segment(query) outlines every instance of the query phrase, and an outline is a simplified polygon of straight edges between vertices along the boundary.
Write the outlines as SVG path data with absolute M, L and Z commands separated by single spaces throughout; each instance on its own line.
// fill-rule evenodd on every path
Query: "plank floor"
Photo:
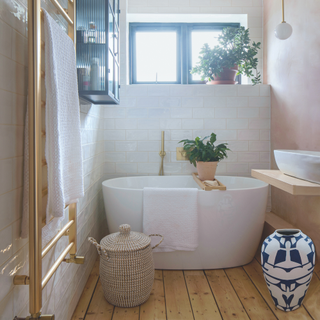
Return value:
M 293 312 L 284 312 L 278 309 L 274 305 L 264 280 L 258 254 L 248 266 L 227 269 L 213 270 L 177 271 L 161 270 L 156 270 L 153 289 L 149 300 L 141 306 L 132 308 L 122 308 L 114 307 L 105 300 L 99 278 L 99 261 L 96 262 L 71 320 L 227 320 L 231 319 L 246 320 L 271 320 L 275 319 L 284 320 L 320 320 L 320 265 L 316 266 L 314 275 L 308 292 L 301 307 Z

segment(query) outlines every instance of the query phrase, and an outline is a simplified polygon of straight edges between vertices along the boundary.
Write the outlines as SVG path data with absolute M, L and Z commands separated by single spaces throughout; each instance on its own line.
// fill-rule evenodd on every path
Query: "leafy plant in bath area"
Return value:
M 182 140 L 178 143 L 183 143 L 183 148 L 191 164 L 193 164 L 196 168 L 196 161 L 210 162 L 214 162 L 219 161 L 227 157 L 227 151 L 230 150 L 227 146 L 227 143 L 221 144 L 215 146 L 214 144 L 216 141 L 216 134 L 212 132 L 212 134 L 201 139 L 201 137 L 196 137 L 195 140 L 187 140 L 189 139 Z M 210 137 L 210 139 L 204 144 L 204 140 L 208 139 Z
M 223 29 L 221 34 L 218 38 L 219 43 L 220 44 L 211 49 L 206 42 L 200 52 L 199 61 L 191 71 L 192 74 L 200 74 L 202 81 L 206 80 L 209 81 L 213 80 L 215 76 L 220 76 L 220 75 L 224 68 L 233 68 L 234 66 L 238 66 L 238 74 L 243 74 L 250 78 L 254 86 L 255 85 L 261 82 L 261 74 L 257 71 L 258 59 L 254 56 L 256 56 L 260 47 L 261 43 L 252 42 L 250 46 L 249 30 L 242 27 L 236 28 L 232 27 L 228 27 Z M 256 71 L 256 77 L 251 70 L 255 69 Z

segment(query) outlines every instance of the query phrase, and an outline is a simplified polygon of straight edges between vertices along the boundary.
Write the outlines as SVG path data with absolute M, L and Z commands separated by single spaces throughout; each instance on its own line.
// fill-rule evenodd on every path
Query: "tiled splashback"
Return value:
M 104 115 L 104 124 L 105 178 L 109 177 L 132 175 L 157 175 L 159 171 L 160 161 L 159 153 L 160 149 L 161 131 L 165 130 L 165 150 L 167 154 L 164 160 L 164 174 L 191 174 L 195 169 L 188 161 L 176 161 L 176 147 L 182 146 L 179 141 L 186 138 L 193 139 L 197 136 L 205 136 L 215 132 L 219 142 L 228 142 L 231 150 L 229 157 L 218 165 L 218 174 L 228 175 L 249 176 L 251 168 L 262 169 L 270 169 L 270 87 L 266 85 L 213 86 L 203 85 L 133 85 L 121 87 L 121 102 L 119 106 L 105 106 Z
M 177 143 L 182 139 L 208 135 L 212 132 L 216 133 L 220 142 L 228 142 L 231 150 L 228 159 L 220 163 L 218 167 L 218 174 L 249 176 L 251 168 L 270 168 L 270 87 L 266 85 L 253 86 L 249 85 L 231 86 L 182 85 L 128 85 L 128 14 L 177 14 L 188 13 L 199 14 L 203 13 L 214 14 L 246 14 L 252 40 L 262 42 L 262 0 L 201 0 L 197 1 L 189 0 L 156 1 L 152 0 L 124 0 L 120 2 L 121 8 L 120 21 L 121 37 L 120 41 L 121 63 L 121 102 L 119 106 L 105 106 L 104 141 L 105 161 L 104 178 L 132 175 L 155 175 L 159 173 L 160 159 L 159 153 L 160 149 L 161 130 L 165 130 L 165 150 L 167 154 L 164 160 L 164 174 L 188 174 L 194 171 L 194 167 L 185 161 L 176 161 L 176 147 L 181 146 Z M 262 71 L 262 48 L 258 54 L 259 64 L 259 71 Z

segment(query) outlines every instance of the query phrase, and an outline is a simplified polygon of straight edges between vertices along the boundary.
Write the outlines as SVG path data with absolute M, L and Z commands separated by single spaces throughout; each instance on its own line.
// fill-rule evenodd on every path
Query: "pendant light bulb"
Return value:
M 285 22 L 281 22 L 275 29 L 275 35 L 278 39 L 283 40 L 284 40 L 288 39 L 291 35 L 293 30 L 290 24 L 289 24 Z
M 275 30 L 275 35 L 278 39 L 283 40 L 284 40 L 288 39 L 291 35 L 293 30 L 290 24 L 286 23 L 284 19 L 284 0 L 282 0 L 282 22 L 278 25 L 277 26 Z

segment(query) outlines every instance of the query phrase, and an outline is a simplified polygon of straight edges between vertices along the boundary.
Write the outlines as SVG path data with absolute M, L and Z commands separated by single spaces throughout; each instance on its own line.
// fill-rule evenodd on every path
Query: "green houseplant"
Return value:
M 245 75 L 251 79 L 253 85 L 257 84 L 261 82 L 261 75 L 257 70 L 258 60 L 256 57 L 261 44 L 260 42 L 257 43 L 253 42 L 250 46 L 249 30 L 242 27 L 237 28 L 231 27 L 227 27 L 222 30 L 222 34 L 218 36 L 219 45 L 218 45 L 211 49 L 208 44 L 204 45 L 200 52 L 199 61 L 195 67 L 191 71 L 192 74 L 200 74 L 202 81 L 208 81 L 207 84 L 235 84 L 235 76 L 239 74 Z M 256 70 L 256 75 L 253 74 L 253 70 Z
M 216 141 L 216 134 L 212 132 L 211 136 L 207 136 L 201 139 L 200 137 L 196 137 L 195 140 L 187 140 L 189 139 L 182 140 L 178 143 L 183 143 L 183 148 L 186 153 L 186 155 L 192 165 L 193 164 L 197 168 L 199 177 L 202 180 L 214 180 L 214 178 L 218 162 L 227 157 L 227 151 L 230 150 L 227 146 L 227 143 L 220 144 L 216 146 L 214 144 Z M 210 138 L 206 143 L 203 141 Z

